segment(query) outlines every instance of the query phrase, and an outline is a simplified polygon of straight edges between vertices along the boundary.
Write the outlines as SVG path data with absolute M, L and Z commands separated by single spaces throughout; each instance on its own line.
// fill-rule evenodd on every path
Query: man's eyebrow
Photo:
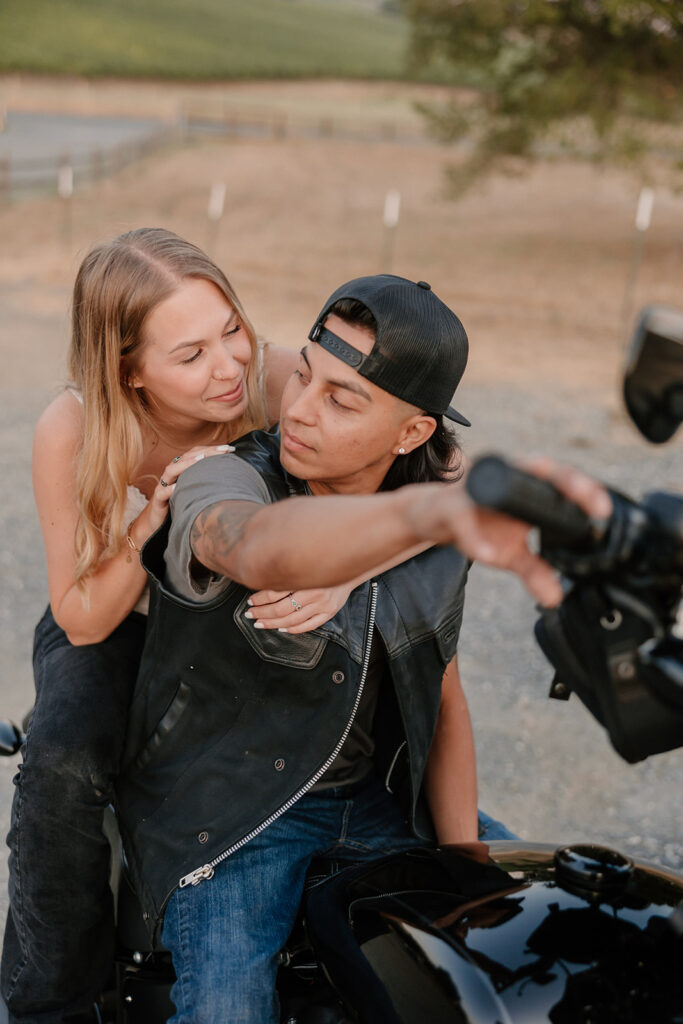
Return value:
M 204 339 L 199 339 L 195 340 L 189 340 L 178 343 L 174 348 L 169 351 L 169 355 L 174 353 L 183 348 L 200 345 L 199 344 L 203 343 Z M 227 329 L 231 326 L 237 315 L 237 311 L 233 310 L 222 329 L 221 333 L 224 334 Z
M 372 401 L 372 396 L 359 384 L 353 381 L 337 380 L 328 378 L 326 382 L 328 385 L 350 391 L 368 401 Z M 306 350 L 308 345 L 299 352 L 310 371 L 311 366 L 308 358 L 306 354 Z

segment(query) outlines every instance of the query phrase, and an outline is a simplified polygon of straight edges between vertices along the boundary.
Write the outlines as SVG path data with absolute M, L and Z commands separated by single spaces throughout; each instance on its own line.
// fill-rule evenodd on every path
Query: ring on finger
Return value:
M 302 605 L 294 598 L 293 594 L 289 594 L 290 601 L 294 610 L 297 611 L 302 611 Z
M 180 455 L 176 455 L 172 460 L 173 463 L 177 463 L 181 458 L 181 456 Z
M 160 483 L 163 488 L 164 486 L 164 488 L 168 486 L 168 482 L 163 479 L 165 478 L 161 477 L 160 479 Z

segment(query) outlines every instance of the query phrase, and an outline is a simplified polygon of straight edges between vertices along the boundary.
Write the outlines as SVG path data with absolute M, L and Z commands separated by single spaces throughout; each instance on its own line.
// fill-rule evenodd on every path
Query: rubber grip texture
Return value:
M 591 533 L 591 520 L 579 507 L 567 499 L 551 484 L 525 472 L 510 464 L 499 456 L 489 455 L 476 460 L 470 470 L 466 484 L 469 495 L 479 505 L 496 510 L 540 528 L 543 534 L 557 544 L 572 546 L 587 540 Z

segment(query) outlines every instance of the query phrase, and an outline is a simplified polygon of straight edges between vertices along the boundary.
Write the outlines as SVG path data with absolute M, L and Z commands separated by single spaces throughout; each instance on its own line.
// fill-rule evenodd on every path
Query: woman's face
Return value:
M 152 415 L 167 425 L 192 427 L 201 421 L 216 423 L 230 422 L 241 416 L 247 409 L 246 381 L 251 355 L 250 341 L 239 315 L 216 285 L 208 280 L 189 278 L 151 312 L 144 323 L 138 365 L 129 378 L 134 387 L 144 389 Z

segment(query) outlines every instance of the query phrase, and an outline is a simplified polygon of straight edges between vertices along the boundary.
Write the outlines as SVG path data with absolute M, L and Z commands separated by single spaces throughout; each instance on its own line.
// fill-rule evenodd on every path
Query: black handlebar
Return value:
M 594 524 L 582 509 L 567 499 L 551 484 L 512 466 L 499 456 L 483 456 L 475 461 L 469 473 L 466 486 L 470 497 L 478 504 L 501 512 L 540 528 L 547 539 L 568 547 L 580 546 L 594 539 Z

